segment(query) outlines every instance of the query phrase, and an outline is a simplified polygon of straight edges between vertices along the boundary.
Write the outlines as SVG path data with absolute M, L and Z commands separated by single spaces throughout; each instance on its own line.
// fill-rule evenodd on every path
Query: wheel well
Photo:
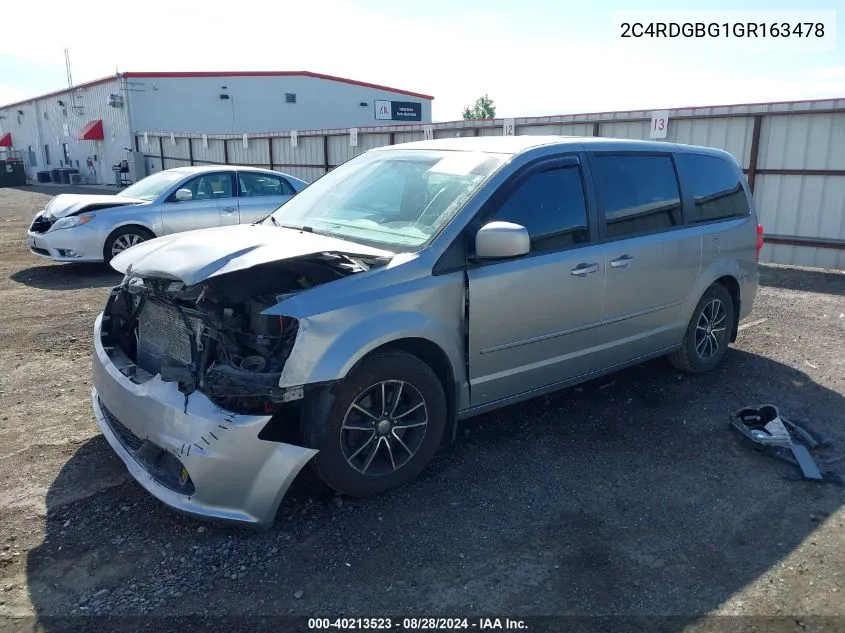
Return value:
M 735 342 L 738 332 L 739 317 L 741 297 L 740 292 L 740 287 L 738 282 L 733 276 L 723 276 L 714 282 L 725 287 L 732 299 L 734 310 L 734 316 L 730 341 Z
M 445 352 L 436 344 L 426 339 L 416 337 L 396 340 L 385 344 L 369 352 L 366 356 L 388 349 L 398 349 L 415 356 L 424 362 L 435 372 L 443 387 L 447 402 L 448 411 L 447 432 L 443 437 L 454 437 L 457 421 L 457 389 L 455 383 L 453 368 Z
M 122 225 L 116 228 L 110 233 L 108 237 L 110 237 L 119 231 L 127 229 L 136 229 L 149 234 L 153 237 L 156 237 L 155 233 L 147 227 L 143 226 L 143 225 L 131 223 L 132 224 L 128 224 Z

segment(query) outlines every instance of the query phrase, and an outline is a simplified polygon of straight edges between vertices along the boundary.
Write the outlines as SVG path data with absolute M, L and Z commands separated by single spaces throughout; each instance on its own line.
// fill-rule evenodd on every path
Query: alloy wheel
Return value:
M 128 233 L 120 236 L 114 241 L 111 249 L 111 253 L 113 257 L 119 253 L 139 243 L 145 241 L 143 237 L 137 234 Z
M 696 327 L 695 336 L 695 347 L 697 356 L 702 359 L 709 359 L 714 357 L 724 345 L 727 331 L 727 308 L 720 299 L 712 299 L 701 311 Z
M 349 465 L 362 474 L 375 476 L 390 474 L 403 466 L 417 453 L 424 439 L 428 423 L 428 411 L 425 400 L 419 390 L 409 383 L 398 380 L 387 380 L 375 384 L 361 392 L 346 411 L 341 428 L 340 438 L 343 455 Z

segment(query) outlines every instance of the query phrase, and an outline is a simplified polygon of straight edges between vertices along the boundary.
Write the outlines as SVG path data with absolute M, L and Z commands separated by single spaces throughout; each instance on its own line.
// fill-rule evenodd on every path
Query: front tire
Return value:
M 305 442 L 319 451 L 309 464 L 326 484 L 337 492 L 356 497 L 377 495 L 401 486 L 418 476 L 432 458 L 440 444 L 447 421 L 447 405 L 443 386 L 434 371 L 425 363 L 411 354 L 397 350 L 378 352 L 362 361 L 336 388 L 332 401 L 315 402 L 305 408 L 301 424 L 301 433 Z
M 104 262 L 108 264 L 112 258 L 124 250 L 144 241 L 152 239 L 156 236 L 146 228 L 138 226 L 124 226 L 112 232 L 105 241 L 103 253 Z
M 698 303 L 686 330 L 682 346 L 668 357 L 671 364 L 678 369 L 693 373 L 703 373 L 713 369 L 722 363 L 727 352 L 733 330 L 735 307 L 731 295 L 723 285 L 716 283 L 708 288 Z

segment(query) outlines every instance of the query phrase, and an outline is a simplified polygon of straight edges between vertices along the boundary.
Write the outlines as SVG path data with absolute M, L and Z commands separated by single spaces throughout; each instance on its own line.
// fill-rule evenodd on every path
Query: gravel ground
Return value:
M 18 616 L 22 627 L 40 617 L 42 630 L 57 628 L 49 616 L 116 615 L 333 616 L 478 615 L 679 616 L 687 624 L 706 614 L 761 616 L 844 616 L 816 622 L 845 622 L 845 488 L 796 480 L 793 466 L 751 453 L 727 429 L 729 414 L 740 406 L 775 402 L 788 417 L 809 420 L 845 452 L 845 275 L 766 266 L 756 308 L 722 369 L 696 378 L 678 373 L 661 359 L 573 389 L 467 421 L 457 442 L 445 446 L 420 480 L 394 493 L 362 501 L 331 496 L 305 472 L 295 483 L 270 531 L 259 533 L 200 523 L 171 512 L 136 485 L 98 432 L 89 405 L 91 325 L 118 276 L 104 267 L 56 265 L 35 258 L 25 247 L 25 227 L 51 193 L 30 189 L 0 189 L 0 514 L 0 616 Z

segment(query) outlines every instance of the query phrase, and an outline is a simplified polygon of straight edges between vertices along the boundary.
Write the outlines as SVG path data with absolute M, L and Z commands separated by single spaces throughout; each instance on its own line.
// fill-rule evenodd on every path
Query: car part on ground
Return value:
M 811 452 L 831 447 L 829 442 L 819 434 L 782 416 L 776 406 L 769 404 L 753 407 L 744 407 L 734 412 L 731 417 L 730 427 L 741 434 L 743 438 L 754 447 L 771 456 L 788 462 L 799 467 L 804 479 L 845 484 L 842 474 L 831 471 L 822 472 L 816 460 L 825 465 L 841 461 L 841 456 L 814 457 Z

